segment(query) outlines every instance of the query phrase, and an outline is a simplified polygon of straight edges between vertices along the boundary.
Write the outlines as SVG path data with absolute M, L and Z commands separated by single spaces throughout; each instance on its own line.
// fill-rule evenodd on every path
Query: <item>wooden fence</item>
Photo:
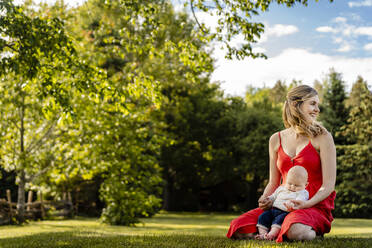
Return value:
M 43 196 L 39 191 L 39 200 L 32 202 L 33 196 L 33 192 L 29 190 L 28 195 L 28 200 L 25 206 L 25 218 L 33 220 L 44 219 L 49 216 L 54 216 L 73 217 L 74 214 L 72 201 L 70 193 L 64 193 L 62 200 L 58 201 L 51 201 L 43 200 Z M 6 194 L 6 199 L 0 199 L 0 225 L 9 224 L 16 220 L 18 216 L 17 203 L 12 202 L 11 195 L 11 191 L 7 189 Z

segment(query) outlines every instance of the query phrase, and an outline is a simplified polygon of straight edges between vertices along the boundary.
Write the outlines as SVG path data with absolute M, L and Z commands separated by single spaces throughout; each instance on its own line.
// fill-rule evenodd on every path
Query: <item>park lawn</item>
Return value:
M 163 247 L 167 248 L 190 247 L 224 247 L 228 248 L 279 247 L 310 247 L 316 248 L 339 247 L 357 248 L 372 247 L 372 220 L 358 219 L 335 219 L 331 233 L 325 236 L 324 240 L 317 240 L 309 242 L 297 242 L 277 244 L 273 242 L 252 240 L 248 241 L 232 241 L 225 237 L 230 221 L 237 216 L 236 214 L 198 213 L 161 213 L 152 218 L 142 219 L 143 223 L 135 227 L 113 226 L 100 223 L 97 219 L 89 218 L 78 218 L 71 220 L 56 220 L 33 222 L 20 226 L 0 226 L 0 247 L 25 247 L 29 248 L 38 247 L 103 247 L 107 248 L 116 247 Z

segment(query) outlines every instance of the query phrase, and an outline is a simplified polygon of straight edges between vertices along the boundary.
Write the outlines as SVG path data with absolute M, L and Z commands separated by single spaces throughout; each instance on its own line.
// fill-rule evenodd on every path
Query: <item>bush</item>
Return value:
M 122 163 L 118 164 L 111 170 L 109 175 L 101 186 L 100 194 L 101 198 L 106 204 L 106 206 L 103 210 L 101 217 L 104 222 L 116 225 L 132 225 L 139 222 L 139 217 L 150 217 L 159 211 L 161 206 L 161 199 L 157 197 L 161 194 L 161 184 L 162 180 L 160 174 L 159 167 L 151 160 L 139 164 L 132 165 Z

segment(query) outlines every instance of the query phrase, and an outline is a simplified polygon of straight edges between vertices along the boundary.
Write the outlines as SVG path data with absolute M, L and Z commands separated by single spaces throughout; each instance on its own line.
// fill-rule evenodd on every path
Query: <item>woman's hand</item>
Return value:
M 270 209 L 272 207 L 272 203 L 274 203 L 267 197 L 261 196 L 258 201 L 259 205 L 259 209 L 260 208 L 265 211 L 266 210 Z
M 298 200 L 289 200 L 289 201 L 282 204 L 286 207 L 289 212 L 300 209 L 308 208 L 309 207 L 305 204 L 307 203 L 306 201 Z

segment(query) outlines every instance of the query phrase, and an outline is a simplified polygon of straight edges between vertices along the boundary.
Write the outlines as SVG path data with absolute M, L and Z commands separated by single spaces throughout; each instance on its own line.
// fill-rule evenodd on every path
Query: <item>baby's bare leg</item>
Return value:
M 264 227 L 258 226 L 257 225 L 258 231 L 258 233 L 255 237 L 255 239 L 265 239 L 265 235 L 268 233 L 268 229 Z
M 276 225 L 273 225 L 271 228 L 270 232 L 265 235 L 265 239 L 269 240 L 273 240 L 276 239 L 276 238 L 278 235 L 281 229 L 282 228 Z

